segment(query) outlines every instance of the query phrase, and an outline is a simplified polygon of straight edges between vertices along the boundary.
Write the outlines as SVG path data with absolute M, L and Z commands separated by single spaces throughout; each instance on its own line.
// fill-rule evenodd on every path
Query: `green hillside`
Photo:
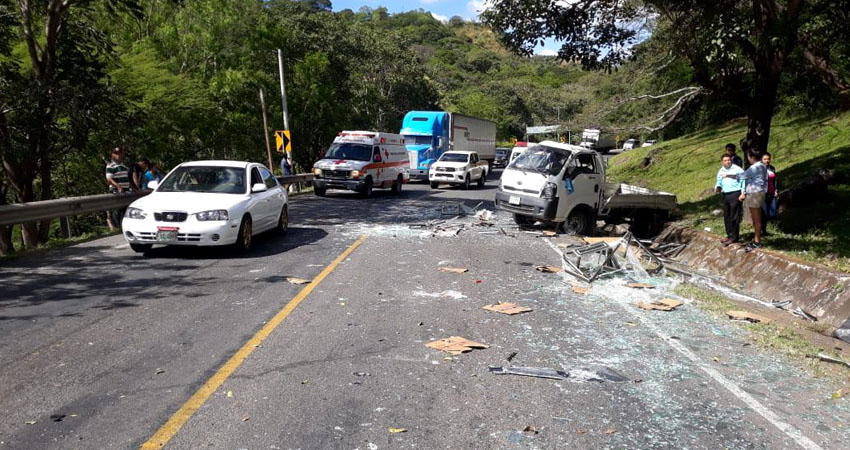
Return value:
M 822 168 L 835 170 L 836 176 L 826 198 L 811 199 L 807 206 L 795 206 L 782 210 L 778 222 L 769 227 L 770 235 L 763 240 L 768 248 L 788 252 L 807 260 L 817 261 L 841 270 L 850 272 L 850 159 L 850 113 L 817 118 L 778 118 L 772 129 L 770 150 L 773 156 L 773 164 L 777 169 L 781 189 L 790 188 Z M 609 173 L 613 179 L 676 193 L 678 197 L 682 222 L 700 228 L 709 227 L 713 233 L 723 233 L 722 217 L 715 216 L 710 213 L 720 207 L 719 199 L 712 191 L 724 144 L 737 141 L 746 133 L 746 123 L 741 119 L 661 143 L 657 147 L 636 149 L 614 157 L 609 162 Z M 747 225 L 744 229 L 744 238 L 751 238 L 751 227 Z

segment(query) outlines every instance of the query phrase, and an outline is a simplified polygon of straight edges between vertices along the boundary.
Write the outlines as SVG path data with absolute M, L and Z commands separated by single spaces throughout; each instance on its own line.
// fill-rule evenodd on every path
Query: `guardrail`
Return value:
M 137 192 L 139 193 L 107 194 L 57 199 L 27 203 L 23 203 L 0 206 L 0 225 L 11 225 L 82 214 L 98 212 L 127 207 L 135 200 L 149 194 L 147 192 Z M 294 184 L 312 181 L 313 174 L 297 174 L 292 176 L 276 177 L 281 184 Z

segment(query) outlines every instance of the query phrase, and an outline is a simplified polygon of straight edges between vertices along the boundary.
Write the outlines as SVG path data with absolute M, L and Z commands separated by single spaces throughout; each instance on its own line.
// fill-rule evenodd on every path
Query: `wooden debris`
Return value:
M 500 302 L 495 305 L 487 305 L 482 308 L 486 310 L 504 314 L 509 315 L 514 315 L 533 311 L 532 309 L 524 307 L 519 306 L 513 303 L 504 302 Z
M 630 288 L 641 289 L 653 289 L 656 287 L 655 286 L 644 283 L 630 283 L 626 285 L 626 286 Z
M 537 266 L 535 269 L 542 272 L 547 273 L 557 273 L 563 270 L 559 267 L 548 265 L 543 265 L 541 266 Z
M 572 288 L 573 292 L 582 295 L 586 294 L 590 289 L 590 286 L 585 286 L 574 284 L 573 283 Z
M 758 314 L 751 313 L 747 311 L 742 311 L 734 310 L 732 311 L 727 311 L 726 313 L 729 318 L 735 320 L 741 320 L 750 322 L 755 323 L 762 323 L 769 324 L 773 320 Z
M 445 339 L 440 339 L 426 344 L 427 347 L 447 352 L 453 355 L 459 355 L 463 353 L 469 352 L 475 349 L 485 349 L 490 347 L 488 345 L 468 340 L 462 337 L 457 336 L 453 336 Z
M 672 311 L 685 303 L 678 300 L 666 298 L 650 303 L 638 302 L 637 306 L 645 310 Z
M 610 245 L 622 240 L 622 237 L 583 237 L 582 239 L 588 244 L 593 244 L 597 243 L 602 242 L 608 243 Z
M 542 231 L 540 235 L 542 237 L 553 237 L 557 236 L 557 233 L 553 231 L 545 230 L 547 231 Z
M 468 272 L 468 269 L 464 268 L 456 267 L 442 267 L 438 269 L 441 272 L 451 273 L 455 273 L 460 274 Z

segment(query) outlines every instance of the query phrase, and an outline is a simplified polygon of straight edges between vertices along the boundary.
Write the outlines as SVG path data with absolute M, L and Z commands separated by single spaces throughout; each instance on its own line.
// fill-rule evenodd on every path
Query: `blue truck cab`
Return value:
M 445 112 L 410 111 L 405 115 L 400 133 L 403 137 L 410 159 L 410 167 L 409 174 L 411 179 L 423 180 L 427 181 L 429 168 L 443 153 L 449 150 L 450 140 L 450 114 Z

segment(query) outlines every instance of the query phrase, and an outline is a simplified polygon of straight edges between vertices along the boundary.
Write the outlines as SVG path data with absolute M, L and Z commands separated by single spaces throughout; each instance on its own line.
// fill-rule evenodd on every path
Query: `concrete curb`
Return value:
M 684 243 L 688 245 L 675 259 L 696 272 L 708 274 L 749 295 L 766 300 L 789 301 L 818 318 L 821 322 L 837 328 L 850 316 L 850 274 L 840 272 L 763 249 L 749 253 L 745 252 L 743 247 L 734 245 L 725 248 L 719 244 L 719 237 L 694 229 L 677 225 L 669 225 L 656 240 L 665 243 Z

